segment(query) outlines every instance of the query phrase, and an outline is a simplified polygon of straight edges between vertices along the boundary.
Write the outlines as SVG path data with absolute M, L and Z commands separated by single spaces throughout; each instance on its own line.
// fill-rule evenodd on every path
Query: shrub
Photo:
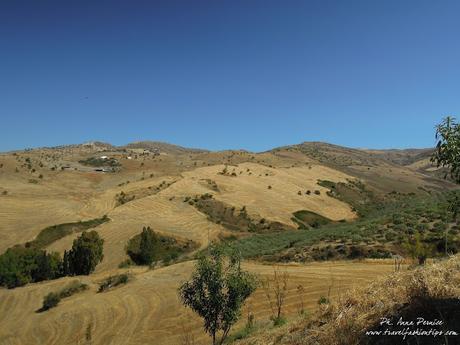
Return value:
M 59 292 L 59 297 L 60 299 L 69 297 L 77 293 L 88 289 L 87 285 L 76 280 L 72 282 L 61 290 Z
M 43 301 L 43 305 L 41 310 L 44 311 L 48 310 L 56 306 L 57 306 L 60 301 L 60 297 L 57 293 L 51 292 L 45 296 Z
M 57 292 L 51 292 L 44 297 L 43 304 L 41 308 L 36 312 L 42 312 L 50 309 L 58 305 L 61 299 L 69 297 L 79 292 L 86 290 L 88 287 L 87 285 L 78 281 L 74 281 L 68 285 L 61 290 Z
M 325 296 L 321 296 L 318 301 L 318 305 L 330 304 L 329 303 L 329 299 L 326 297 Z
M 275 327 L 279 327 L 285 325 L 287 323 L 287 319 L 283 316 L 278 317 L 272 318 L 274 328 Z
M 124 273 L 119 275 L 111 276 L 109 277 L 99 284 L 99 286 L 98 293 L 103 292 L 122 284 L 126 284 L 129 280 L 130 278 L 128 274 Z

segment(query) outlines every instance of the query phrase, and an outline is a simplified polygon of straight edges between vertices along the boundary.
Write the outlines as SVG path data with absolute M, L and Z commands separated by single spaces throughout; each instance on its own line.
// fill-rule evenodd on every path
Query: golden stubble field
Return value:
M 129 238 L 139 233 L 144 226 L 150 226 L 156 231 L 176 238 L 193 240 L 202 248 L 221 234 L 229 232 L 221 226 L 208 220 L 206 216 L 184 201 L 185 197 L 212 193 L 216 199 L 238 208 L 245 206 L 249 214 L 292 225 L 292 213 L 299 210 L 309 210 L 334 220 L 353 220 L 356 216 L 349 205 L 326 195 L 327 189 L 316 184 L 318 179 L 340 182 L 355 178 L 343 172 L 290 152 L 264 153 L 255 156 L 244 152 L 187 154 L 179 157 L 165 154 L 155 158 L 134 160 L 121 159 L 124 168 L 118 173 L 100 173 L 81 168 L 76 162 L 82 157 L 72 151 L 59 152 L 58 158 L 76 166 L 71 170 L 50 170 L 50 166 L 57 164 L 53 157 L 44 159 L 44 152 L 32 151 L 15 156 L 6 154 L 0 155 L 0 192 L 8 191 L 0 196 L 0 250 L 31 240 L 44 228 L 51 225 L 95 218 L 107 214 L 111 220 L 94 229 L 104 238 L 104 259 L 93 275 L 32 284 L 12 290 L 0 289 L 0 344 L 85 344 L 85 332 L 90 329 L 93 344 L 180 344 L 183 333 L 192 332 L 201 343 L 206 339 L 201 329 L 200 320 L 178 304 L 177 288 L 191 273 L 194 263 L 189 261 L 153 270 L 142 268 L 131 269 L 135 279 L 126 285 L 105 293 L 96 293 L 98 281 L 120 270 L 116 267 L 126 258 L 125 246 Z M 289 294 L 286 305 L 286 314 L 291 317 L 298 313 L 301 301 L 296 288 L 301 284 L 305 290 L 302 297 L 308 310 L 314 311 L 319 297 L 329 292 L 335 297 L 351 286 L 364 283 L 393 270 L 392 262 L 378 261 L 338 262 L 283 266 L 290 274 Z M 35 313 L 47 293 L 58 290 L 76 278 L 90 285 L 90 290 L 65 299 L 55 308 L 43 313 Z M 247 306 L 259 321 L 268 320 L 271 312 L 264 295 L 259 289 L 251 298 Z M 146 191 L 164 181 L 172 184 L 168 187 L 117 207 L 115 198 L 118 193 Z M 412 181 L 414 190 L 424 181 L 420 175 L 406 168 L 393 169 L 394 181 Z M 244 267 L 262 276 L 273 274 L 273 267 L 255 262 L 247 262 Z M 77 233 L 52 243 L 47 249 L 61 252 L 70 248 Z M 31 158 L 37 171 L 33 172 L 22 167 L 26 156 Z M 218 187 L 218 192 L 209 188 L 208 180 L 212 180 Z M 319 190 L 320 194 L 305 195 L 305 190 Z M 36 162 L 45 161 L 44 167 L 37 167 Z M 226 166 L 228 174 L 220 174 Z
M 87 277 L 64 278 L 51 282 L 39 283 L 29 286 L 12 290 L 0 290 L 0 344 L 85 344 L 85 335 L 89 326 L 91 330 L 92 344 L 181 344 L 182 335 L 190 332 L 200 344 L 207 343 L 207 337 L 201 329 L 201 321 L 192 313 L 180 305 L 177 295 L 177 289 L 181 282 L 188 278 L 193 267 L 193 262 L 186 262 L 150 271 L 134 270 L 134 279 L 126 285 L 104 293 L 97 293 L 96 283 L 111 272 L 100 273 Z M 284 314 L 295 318 L 301 307 L 302 299 L 308 312 L 313 312 L 318 308 L 317 303 L 320 296 L 330 294 L 331 298 L 338 298 L 345 289 L 364 284 L 393 270 L 392 261 L 369 262 L 334 262 L 279 266 L 280 271 L 287 271 L 290 276 Z M 76 278 L 91 285 L 90 290 L 65 299 L 55 308 L 43 313 L 35 313 L 41 306 L 43 296 L 64 286 Z M 270 308 L 263 291 L 259 289 L 249 300 L 243 312 L 242 320 L 235 329 L 241 328 L 248 310 L 254 314 L 256 322 L 266 322 L 270 315 Z M 273 274 L 273 267 L 252 262 L 246 262 L 243 266 L 261 278 Z M 303 285 L 304 291 L 300 296 L 297 289 L 299 285 Z

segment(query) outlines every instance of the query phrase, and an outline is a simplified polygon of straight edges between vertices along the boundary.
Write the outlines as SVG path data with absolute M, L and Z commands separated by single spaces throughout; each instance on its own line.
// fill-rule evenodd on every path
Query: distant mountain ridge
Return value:
M 283 151 L 293 151 L 302 153 L 322 163 L 343 166 L 357 165 L 374 166 L 384 164 L 407 166 L 422 161 L 427 163 L 434 149 L 433 148 L 411 149 L 367 149 L 353 148 L 322 142 L 303 142 L 299 144 L 289 145 L 274 148 L 264 152 L 271 153 L 275 153 Z M 164 142 L 146 140 L 129 143 L 125 145 L 116 146 L 106 142 L 98 141 L 90 141 L 80 144 L 61 145 L 52 147 L 42 147 L 25 150 L 46 149 L 83 149 L 86 151 L 108 151 L 132 149 L 142 149 L 174 155 L 197 153 L 201 153 L 224 152 L 222 151 L 215 151 L 197 148 L 190 148 Z M 225 150 L 230 152 L 242 150 Z M 250 150 L 245 152 L 252 153 Z M 23 150 L 14 150 L 18 152 Z

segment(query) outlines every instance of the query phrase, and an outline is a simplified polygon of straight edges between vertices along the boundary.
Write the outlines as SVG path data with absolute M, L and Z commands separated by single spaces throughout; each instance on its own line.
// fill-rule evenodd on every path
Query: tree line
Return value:
M 63 276 L 87 275 L 93 272 L 97 264 L 103 260 L 103 240 L 95 230 L 90 232 L 83 232 L 78 238 L 74 240 L 72 247 L 69 251 L 65 251 L 62 259 L 58 252 L 50 252 L 31 246 L 28 247 L 19 245 L 8 249 L 4 254 L 0 255 L 0 286 L 4 286 L 8 288 L 13 288 L 30 283 L 59 278 Z

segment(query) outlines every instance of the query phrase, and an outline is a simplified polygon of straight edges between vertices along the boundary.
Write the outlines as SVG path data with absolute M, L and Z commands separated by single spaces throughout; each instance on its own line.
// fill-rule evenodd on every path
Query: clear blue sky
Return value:
M 138 140 L 159 140 L 186 146 L 214 149 L 241 148 L 257 151 L 304 141 L 325 141 L 347 146 L 379 148 L 402 147 L 426 147 L 434 144 L 433 127 L 444 115 L 460 115 L 460 1 L 298 1 L 244 0 L 86 1 L 6 0 L 0 2 L 0 151 L 30 147 L 47 146 L 97 140 L 120 144 Z

